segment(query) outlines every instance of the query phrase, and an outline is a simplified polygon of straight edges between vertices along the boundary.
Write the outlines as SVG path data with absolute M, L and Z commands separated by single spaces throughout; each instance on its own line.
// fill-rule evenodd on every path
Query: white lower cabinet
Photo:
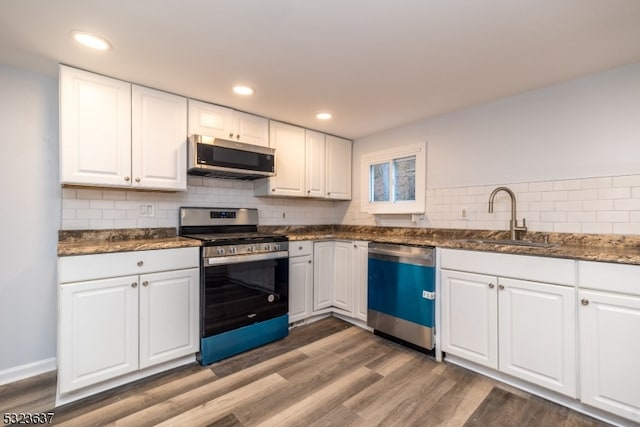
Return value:
M 313 241 L 291 241 L 289 245 L 289 322 L 292 323 L 308 318 L 312 313 L 313 309 Z
M 466 252 L 461 259 L 454 251 L 442 251 L 442 266 L 453 266 L 483 273 L 493 270 L 495 274 L 482 274 L 446 269 L 441 269 L 442 305 L 442 349 L 447 353 L 499 371 L 568 396 L 576 397 L 576 325 L 575 288 L 569 283 L 561 285 L 500 277 L 500 264 L 509 264 L 516 255 L 494 254 L 496 259 L 486 258 L 479 262 L 473 261 L 473 255 Z M 544 260 L 531 257 L 531 269 L 525 268 L 520 271 L 524 278 L 537 278 L 537 269 Z M 573 262 L 567 260 L 566 269 L 573 269 Z
M 317 311 L 325 309 L 331 309 L 337 313 L 361 320 L 366 321 L 367 303 L 367 271 L 368 241 L 319 241 L 314 243 L 313 311 Z
M 199 286 L 198 247 L 167 250 L 65 257 L 59 259 L 59 279 L 58 389 L 60 394 L 68 393 L 152 366 L 196 353 L 199 349 Z M 100 275 L 109 270 L 134 273 L 112 278 L 101 278 Z M 162 270 L 165 259 L 171 259 L 170 264 L 175 270 L 151 272 L 155 269 Z
M 640 266 L 625 265 L 591 262 L 578 262 L 579 284 L 581 288 L 578 295 L 579 308 L 580 372 L 581 385 L 580 400 L 585 404 L 607 411 L 638 423 L 640 422 L 640 366 L 638 362 L 640 353 Z

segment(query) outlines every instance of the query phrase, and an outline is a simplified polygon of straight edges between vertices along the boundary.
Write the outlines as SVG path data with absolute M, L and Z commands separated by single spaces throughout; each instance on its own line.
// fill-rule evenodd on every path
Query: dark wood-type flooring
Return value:
M 438 363 L 428 356 L 384 339 L 332 317 L 293 330 L 287 338 L 206 367 L 189 365 L 55 409 L 53 424 L 64 426 L 198 426 L 489 426 L 604 426 L 608 425 L 591 418 L 448 363 Z M 55 388 L 55 375 L 47 374 L 38 381 L 32 379 L 0 387 L 0 411 L 5 412 L 33 412 L 51 410 Z

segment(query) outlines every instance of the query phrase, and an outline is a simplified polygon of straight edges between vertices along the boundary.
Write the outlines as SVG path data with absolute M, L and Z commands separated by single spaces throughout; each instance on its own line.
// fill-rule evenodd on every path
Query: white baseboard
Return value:
M 57 362 L 55 357 L 46 359 L 10 368 L 0 371 L 0 385 L 3 385 L 31 377 L 37 375 L 53 371 L 57 369 Z

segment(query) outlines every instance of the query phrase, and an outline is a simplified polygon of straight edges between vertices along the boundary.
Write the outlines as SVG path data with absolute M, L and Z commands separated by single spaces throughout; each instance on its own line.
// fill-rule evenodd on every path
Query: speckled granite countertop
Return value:
M 330 239 L 361 240 L 388 243 L 406 244 L 539 256 L 640 265 L 640 236 L 574 234 L 566 233 L 548 233 L 528 232 L 523 238 L 536 242 L 548 242 L 556 245 L 551 247 L 536 247 L 490 244 L 466 241 L 463 239 L 508 239 L 508 231 L 406 228 L 396 227 L 346 226 L 320 225 L 322 226 L 260 226 L 259 231 L 287 234 L 290 240 L 322 240 Z M 58 256 L 80 255 L 189 247 L 200 247 L 200 241 L 177 236 L 175 227 L 146 229 L 85 230 L 59 231 Z
M 260 227 L 265 231 L 286 233 L 291 240 L 315 240 L 330 239 L 363 240 L 376 242 L 406 244 L 516 254 L 606 262 L 640 265 L 640 236 L 572 234 L 568 233 L 549 233 L 527 232 L 524 239 L 536 242 L 547 242 L 556 245 L 551 247 L 536 247 L 490 244 L 465 241 L 463 239 L 508 239 L 508 231 L 436 229 L 354 226 L 309 226 L 307 227 Z
M 200 247 L 200 241 L 177 236 L 176 228 L 147 228 L 143 229 L 88 230 L 59 230 L 58 256 L 87 255 L 92 254 L 122 252 L 191 247 Z

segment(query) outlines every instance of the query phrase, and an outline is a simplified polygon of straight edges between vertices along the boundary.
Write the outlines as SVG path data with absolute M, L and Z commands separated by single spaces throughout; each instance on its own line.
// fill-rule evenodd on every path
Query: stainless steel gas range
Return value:
M 180 236 L 202 240 L 201 255 L 201 349 L 199 359 L 201 364 L 206 365 L 241 352 L 284 337 L 288 334 L 288 241 L 285 235 L 261 233 L 257 231 L 258 219 L 258 209 L 182 207 L 180 211 Z

